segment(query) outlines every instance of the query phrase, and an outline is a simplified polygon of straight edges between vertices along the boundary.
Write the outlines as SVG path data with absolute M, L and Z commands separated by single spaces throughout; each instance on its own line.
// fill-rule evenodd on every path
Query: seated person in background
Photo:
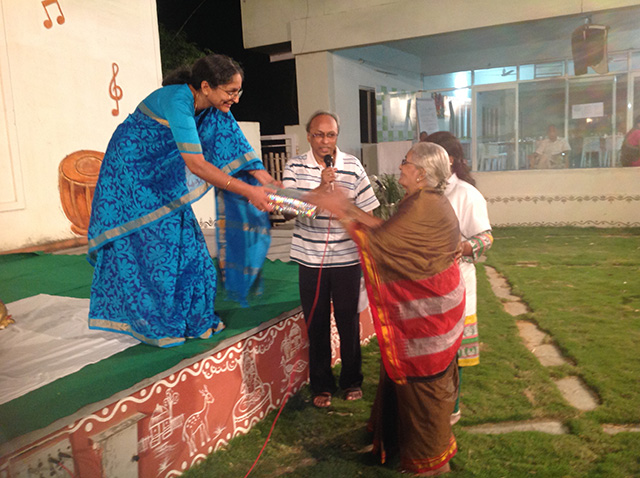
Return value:
M 425 142 L 427 141 L 428 133 L 425 131 L 421 131 L 419 135 L 419 141 L 421 142 Z
M 634 126 L 625 136 L 620 152 L 620 164 L 625 167 L 632 166 L 640 167 L 640 115 L 634 119 Z
M 568 153 L 571 149 L 567 141 L 563 138 L 558 138 L 557 129 L 553 124 L 548 127 L 547 137 L 539 142 L 534 153 L 530 158 L 530 169 L 560 169 L 569 167 L 569 160 Z

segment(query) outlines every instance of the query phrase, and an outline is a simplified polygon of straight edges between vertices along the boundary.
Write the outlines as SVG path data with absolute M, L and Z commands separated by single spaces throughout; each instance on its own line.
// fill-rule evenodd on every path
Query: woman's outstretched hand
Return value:
M 261 186 L 252 186 L 247 195 L 248 202 L 261 211 L 270 212 L 274 209 L 272 205 L 268 198 L 268 195 L 274 193 L 273 189 L 267 187 Z

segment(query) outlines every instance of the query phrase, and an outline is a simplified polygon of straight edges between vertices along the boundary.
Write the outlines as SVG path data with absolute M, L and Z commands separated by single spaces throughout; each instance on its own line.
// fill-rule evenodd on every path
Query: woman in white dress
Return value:
M 479 346 L 478 325 L 476 311 L 476 285 L 475 264 L 481 255 L 489 249 L 493 242 L 486 201 L 480 192 L 475 187 L 475 181 L 472 177 L 464 155 L 464 151 L 460 142 L 453 134 L 443 131 L 430 134 L 425 141 L 438 144 L 444 148 L 449 155 L 452 173 L 449 179 L 445 193 L 458 217 L 462 239 L 462 255 L 459 266 L 465 281 L 466 289 L 466 295 L 465 324 L 462 343 L 458 352 L 459 386 L 462 381 L 462 368 L 479 364 Z M 460 387 L 459 387 L 457 403 L 451 418 L 452 423 L 456 423 L 460 418 L 461 414 L 459 405 L 460 397 Z

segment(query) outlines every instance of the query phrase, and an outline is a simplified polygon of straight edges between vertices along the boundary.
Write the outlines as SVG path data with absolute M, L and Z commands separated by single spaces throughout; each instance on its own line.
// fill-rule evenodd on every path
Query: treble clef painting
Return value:
M 123 96 L 123 92 L 121 87 L 116 84 L 116 77 L 119 71 L 118 65 L 114 62 L 112 65 L 112 69 L 113 75 L 111 81 L 109 85 L 109 94 L 112 99 L 116 102 L 116 107 L 112 111 L 113 116 L 119 116 L 119 102 Z

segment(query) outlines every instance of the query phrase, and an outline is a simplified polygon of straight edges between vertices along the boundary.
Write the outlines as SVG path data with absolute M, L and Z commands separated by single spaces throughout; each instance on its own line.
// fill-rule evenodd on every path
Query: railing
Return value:
M 282 181 L 286 161 L 290 158 L 298 155 L 297 137 L 294 135 L 288 135 L 269 135 L 261 136 L 262 159 L 265 167 L 272 177 L 278 181 Z M 277 222 L 281 222 L 285 220 L 283 215 L 276 213 L 270 213 L 270 219 L 272 223 Z
M 271 135 L 261 136 L 262 159 L 266 169 L 276 180 L 281 181 L 286 161 L 290 158 L 298 154 L 297 136 L 293 135 L 285 135 Z

